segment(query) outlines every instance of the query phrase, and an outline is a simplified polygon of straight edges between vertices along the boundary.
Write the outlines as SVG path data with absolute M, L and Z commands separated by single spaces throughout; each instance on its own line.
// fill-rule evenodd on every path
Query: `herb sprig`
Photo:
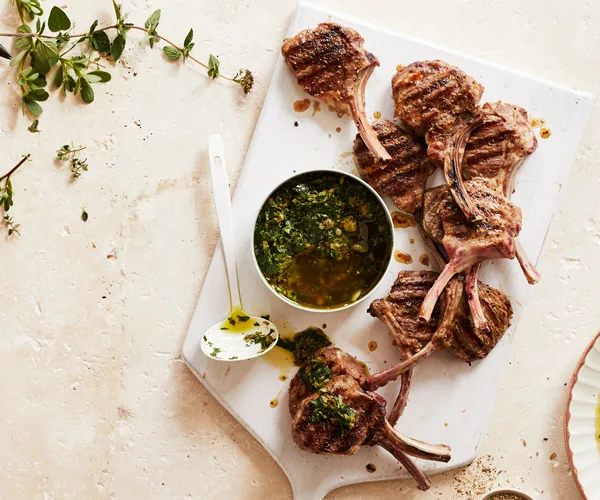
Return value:
M 87 158 L 81 160 L 81 153 L 87 148 L 83 146 L 76 148 L 71 144 L 62 146 L 57 152 L 57 160 L 62 161 L 68 161 L 70 164 L 71 174 L 74 179 L 79 178 L 84 171 L 87 171 L 89 166 L 87 162 Z
M 0 176 L 0 210 L 3 212 L 2 217 L 2 221 L 7 228 L 8 236 L 12 236 L 14 234 L 20 234 L 19 230 L 20 225 L 15 223 L 12 217 L 7 213 L 14 204 L 13 198 L 14 192 L 11 177 L 30 157 L 30 154 L 26 154 L 7 174 Z
M 124 13 L 121 6 L 112 0 L 116 20 L 114 25 L 99 27 L 99 21 L 94 21 L 86 33 L 72 34 L 73 23 L 60 7 L 55 6 L 51 9 L 47 23 L 40 20 L 43 11 L 38 0 L 13 0 L 22 22 L 15 33 L 0 33 L 0 37 L 16 37 L 14 46 L 17 51 L 10 64 L 18 68 L 18 83 L 21 89 L 22 108 L 37 117 L 44 111 L 41 104 L 50 97 L 46 89 L 50 80 L 55 88 L 60 88 L 65 95 L 69 92 L 80 96 L 83 101 L 89 104 L 95 100 L 92 84 L 107 83 L 112 78 L 99 62 L 110 56 L 115 63 L 120 59 L 126 47 L 130 30 L 137 30 L 146 34 L 141 44 L 147 44 L 152 48 L 160 41 L 166 43 L 162 50 L 170 61 L 184 61 L 189 59 L 206 69 L 211 79 L 222 78 L 238 84 L 246 95 L 254 85 L 253 74 L 247 69 L 241 69 L 232 78 L 221 73 L 219 59 L 211 53 L 206 64 L 192 55 L 194 33 L 191 28 L 180 47 L 157 32 L 161 16 L 161 9 L 152 13 L 143 26 L 137 26 L 127 21 L 128 14 Z M 27 22 L 36 18 L 35 32 Z M 78 46 L 81 53 L 67 56 Z M 117 32 L 112 41 L 106 32 Z M 53 34 L 45 34 L 46 28 Z M 52 70 L 53 76 L 48 78 Z

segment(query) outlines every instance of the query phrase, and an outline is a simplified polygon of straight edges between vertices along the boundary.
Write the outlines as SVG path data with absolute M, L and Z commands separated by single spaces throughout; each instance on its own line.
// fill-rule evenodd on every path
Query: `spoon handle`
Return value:
M 221 135 L 210 135 L 208 139 L 212 186 L 214 200 L 220 232 L 222 246 L 226 265 L 231 303 L 232 310 L 235 306 L 242 306 L 241 301 L 235 256 L 235 236 L 231 204 L 230 191 Z

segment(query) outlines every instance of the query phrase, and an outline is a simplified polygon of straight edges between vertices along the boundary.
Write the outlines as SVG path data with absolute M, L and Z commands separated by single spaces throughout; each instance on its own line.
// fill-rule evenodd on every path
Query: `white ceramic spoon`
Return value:
M 225 162 L 222 139 L 220 135 L 210 135 L 208 141 L 212 183 L 214 202 L 221 235 L 221 240 L 226 266 L 230 297 L 231 312 L 226 318 L 209 329 L 204 335 L 201 342 L 201 347 L 204 354 L 213 359 L 223 361 L 237 361 L 250 359 L 266 353 L 274 347 L 279 336 L 277 328 L 273 323 L 263 318 L 247 314 L 242 307 L 235 256 L 234 240 L 235 236 L 228 178 Z

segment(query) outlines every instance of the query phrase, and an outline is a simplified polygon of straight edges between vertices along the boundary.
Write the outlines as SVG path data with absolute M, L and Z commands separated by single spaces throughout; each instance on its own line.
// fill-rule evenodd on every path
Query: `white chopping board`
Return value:
M 261 282 L 252 259 L 251 237 L 256 217 L 265 198 L 277 185 L 295 173 L 326 168 L 355 172 L 350 152 L 356 129 L 349 117 L 339 118 L 324 105 L 313 117 L 313 109 L 297 114 L 292 102 L 310 97 L 302 92 L 280 56 L 233 200 L 233 209 L 238 239 L 236 248 L 241 289 L 245 309 L 254 314 L 268 314 L 283 332 L 299 331 L 309 326 L 327 325 L 326 332 L 339 347 L 366 362 L 372 373 L 389 366 L 399 359 L 384 325 L 366 313 L 370 299 L 356 307 L 339 313 L 318 314 L 299 311 L 278 300 Z M 404 65 L 417 60 L 442 59 L 459 67 L 487 87 L 482 102 L 501 100 L 525 107 L 532 117 L 543 118 L 553 134 L 547 139 L 539 139 L 539 149 L 525 162 L 518 179 L 514 200 L 523 210 L 522 244 L 534 262 L 538 260 L 557 207 L 561 188 L 575 160 L 594 102 L 594 97 L 485 63 L 363 22 L 326 12 L 307 3 L 300 3 L 288 29 L 288 37 L 328 19 L 354 28 L 366 39 L 365 48 L 377 56 L 381 63 L 367 85 L 367 116 L 379 111 L 383 118 L 392 119 L 391 79 L 398 64 Z M 287 395 L 288 381 L 279 380 L 280 369 L 265 358 L 235 363 L 219 362 L 206 358 L 199 347 L 203 331 L 224 318 L 230 309 L 223 255 L 218 246 L 211 264 L 183 348 L 183 359 L 214 397 L 268 450 L 290 478 L 296 500 L 315 500 L 341 485 L 409 476 L 385 450 L 365 447 L 352 457 L 319 456 L 299 450 L 291 440 Z M 408 407 L 397 426 L 406 435 L 428 442 L 448 444 L 452 449 L 452 462 L 445 464 L 417 460 L 418 465 L 430 474 L 462 466 L 474 459 L 485 431 L 509 356 L 523 307 L 527 306 L 530 289 L 516 261 L 485 262 L 480 278 L 510 295 L 515 312 L 512 326 L 495 350 L 484 360 L 469 366 L 446 353 L 436 353 L 415 370 Z M 414 263 L 409 265 L 394 262 L 371 299 L 386 296 L 399 270 L 427 268 L 419 263 L 419 256 L 427 252 L 415 228 L 395 229 L 395 248 L 410 254 Z M 396 382 L 379 392 L 391 403 L 398 391 Z M 364 467 L 371 462 L 377 471 L 369 474 Z M 378 348 L 370 353 L 368 342 L 377 341 Z M 270 402 L 278 397 L 279 405 L 272 409 Z M 225 150 L 237 145 L 225 143 Z

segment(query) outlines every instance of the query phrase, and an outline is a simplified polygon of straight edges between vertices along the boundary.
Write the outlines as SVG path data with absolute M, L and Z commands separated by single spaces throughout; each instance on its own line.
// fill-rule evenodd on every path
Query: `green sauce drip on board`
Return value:
M 359 182 L 333 172 L 329 173 L 310 173 L 298 176 L 285 183 L 272 194 L 260 211 L 254 234 L 254 249 L 258 264 L 265 278 L 277 292 L 298 303 L 312 307 L 326 308 L 351 303 L 359 299 L 375 285 L 383 273 L 391 253 L 392 241 L 388 218 L 378 199 Z

